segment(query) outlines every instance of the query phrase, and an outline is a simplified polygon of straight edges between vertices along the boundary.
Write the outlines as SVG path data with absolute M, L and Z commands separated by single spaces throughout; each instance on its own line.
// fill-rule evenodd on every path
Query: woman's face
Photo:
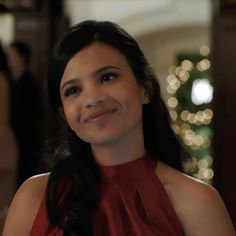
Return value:
M 67 64 L 60 85 L 60 94 L 66 119 L 70 127 L 81 139 L 93 145 L 108 145 L 122 140 L 133 139 L 135 135 L 142 135 L 142 106 L 144 98 L 144 89 L 139 86 L 129 65 L 126 59 L 119 51 L 108 45 L 101 43 L 94 43 L 78 52 Z

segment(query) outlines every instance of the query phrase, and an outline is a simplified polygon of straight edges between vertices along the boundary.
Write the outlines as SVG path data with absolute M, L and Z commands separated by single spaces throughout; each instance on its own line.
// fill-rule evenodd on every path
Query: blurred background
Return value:
M 46 137 L 53 128 L 53 120 L 49 121 L 50 111 L 48 107 L 46 83 L 53 48 L 58 39 L 69 26 L 87 19 L 109 20 L 119 24 L 136 39 L 157 75 L 162 91 L 162 95 L 169 109 L 174 131 L 180 138 L 189 161 L 183 163 L 184 171 L 190 175 L 214 186 L 220 193 L 235 225 L 236 219 L 236 170 L 236 151 L 235 147 L 236 133 L 236 111 L 235 107 L 236 97 L 236 72 L 235 68 L 236 48 L 236 0 L 91 0 L 0 0 L 0 40 L 2 55 L 0 59 L 0 221 L 3 222 L 10 202 L 15 191 L 22 182 L 29 177 L 45 170 L 45 166 L 41 162 Z

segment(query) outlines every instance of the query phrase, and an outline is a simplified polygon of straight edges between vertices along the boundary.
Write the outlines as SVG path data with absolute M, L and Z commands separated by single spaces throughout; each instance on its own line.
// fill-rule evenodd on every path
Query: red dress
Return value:
M 184 234 L 177 216 L 164 188 L 154 171 L 158 162 L 145 156 L 128 163 L 114 166 L 98 166 L 102 177 L 102 180 L 98 187 L 101 198 L 101 200 L 93 218 L 93 231 L 95 236 L 183 236 Z M 53 228 L 49 233 L 45 233 L 47 229 L 50 229 L 50 224 L 47 217 L 45 202 L 45 197 L 43 199 L 35 219 L 31 232 L 32 236 L 46 235 L 55 236 L 63 236 L 62 230 L 58 228 Z

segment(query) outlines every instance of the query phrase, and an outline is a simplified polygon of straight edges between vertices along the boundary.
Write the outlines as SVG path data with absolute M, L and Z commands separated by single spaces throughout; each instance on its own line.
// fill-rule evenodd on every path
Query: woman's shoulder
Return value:
M 198 236 L 199 235 L 203 236 L 206 235 L 216 235 L 214 236 L 223 235 L 231 236 L 235 235 L 233 229 L 232 224 L 227 211 L 221 198 L 218 192 L 211 186 L 201 181 L 191 177 L 161 162 L 160 161 L 156 169 L 156 173 L 163 185 L 169 197 L 183 227 L 186 235 L 194 235 Z
M 39 174 L 41 175 L 34 176 L 26 180 L 21 186 L 16 193 L 9 209 L 4 228 L 3 235 L 29 235 L 33 222 L 39 208 L 42 199 L 45 192 L 49 176 L 49 173 Z
M 43 173 L 45 174 L 41 174 L 33 176 L 28 179 L 21 185 L 16 194 L 13 200 L 21 200 L 21 201 L 25 200 L 28 202 L 35 203 L 35 204 L 42 199 L 44 193 L 48 182 L 49 174 L 50 173 Z
M 33 176 L 26 180 L 21 187 L 28 189 L 28 188 L 33 190 L 34 191 L 39 192 L 37 191 L 41 192 L 43 189 L 44 191 L 47 184 L 49 178 L 49 174 L 51 173 L 47 172 L 49 173 L 45 173 Z
M 210 191 L 211 192 L 216 190 L 209 185 L 197 179 L 187 175 L 159 161 L 156 170 L 155 170 L 157 175 L 167 191 L 171 193 L 180 194 L 196 194 Z

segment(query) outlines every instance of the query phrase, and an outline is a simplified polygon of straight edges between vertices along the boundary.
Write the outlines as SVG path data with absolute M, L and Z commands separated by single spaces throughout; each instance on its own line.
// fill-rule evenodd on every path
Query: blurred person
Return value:
M 24 42 L 17 41 L 10 44 L 7 55 L 13 81 L 11 95 L 11 122 L 18 145 L 19 149 L 19 155 L 17 179 L 17 186 L 21 186 L 22 182 L 31 176 L 38 173 L 40 164 L 40 152 L 42 140 L 43 120 L 43 103 L 42 86 L 40 80 L 34 77 L 30 70 L 31 49 L 29 45 Z
M 177 138 L 171 128 L 169 114 L 160 94 L 160 86 L 154 74 L 137 43 L 131 36 L 116 24 L 109 22 L 86 21 L 74 26 L 64 35 L 57 46 L 54 56 L 54 66 L 48 82 L 52 108 L 56 113 L 62 115 L 65 123 L 65 133 L 60 136 L 55 137 L 58 142 L 52 155 L 55 164 L 51 172 L 30 178 L 20 187 L 11 205 L 2 236 L 46 235 L 111 236 L 184 236 L 235 236 L 232 223 L 223 202 L 215 189 L 182 173 L 181 158 L 181 148 Z
M 16 189 L 16 175 L 17 153 L 17 147 L 15 139 L 10 124 L 10 85 L 11 83 L 9 70 L 5 53 L 0 43 L 0 233 L 2 224 L 8 208 L 13 197 Z

